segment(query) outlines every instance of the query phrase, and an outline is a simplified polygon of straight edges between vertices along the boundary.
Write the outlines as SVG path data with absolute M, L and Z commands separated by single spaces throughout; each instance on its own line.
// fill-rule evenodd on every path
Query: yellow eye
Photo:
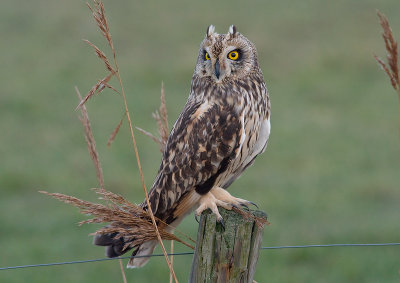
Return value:
M 210 60 L 210 56 L 209 55 L 206 51 L 205 53 L 205 60 Z
M 228 59 L 233 60 L 238 60 L 239 58 L 239 52 L 236 50 L 232 51 L 228 54 L 227 58 L 228 56 Z

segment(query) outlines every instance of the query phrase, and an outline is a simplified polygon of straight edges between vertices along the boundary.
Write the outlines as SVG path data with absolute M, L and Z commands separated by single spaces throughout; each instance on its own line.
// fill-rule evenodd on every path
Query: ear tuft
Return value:
M 210 25 L 207 29 L 206 33 L 207 37 L 209 37 L 213 35 L 215 31 L 215 27 L 212 25 Z
M 234 38 L 237 34 L 237 30 L 235 26 L 233 25 L 232 24 L 229 28 L 229 31 L 228 32 L 231 38 Z

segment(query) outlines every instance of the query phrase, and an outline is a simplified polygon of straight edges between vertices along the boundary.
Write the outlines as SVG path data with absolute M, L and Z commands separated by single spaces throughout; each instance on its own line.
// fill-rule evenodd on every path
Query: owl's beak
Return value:
M 220 73 L 220 68 L 219 59 L 217 59 L 214 67 L 214 72 L 217 79 L 219 79 Z

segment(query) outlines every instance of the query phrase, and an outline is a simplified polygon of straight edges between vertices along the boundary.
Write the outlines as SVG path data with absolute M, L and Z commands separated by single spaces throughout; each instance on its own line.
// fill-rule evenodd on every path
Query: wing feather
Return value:
M 212 104 L 208 102 L 190 104 L 189 100 L 176 122 L 167 142 L 159 172 L 149 193 L 152 209 L 156 216 L 162 219 L 166 219 L 176 207 L 183 196 L 194 190 L 201 194 L 207 193 L 212 187 L 218 175 L 227 169 L 229 163 L 235 156 L 241 140 L 242 128 L 241 120 L 233 105 Z

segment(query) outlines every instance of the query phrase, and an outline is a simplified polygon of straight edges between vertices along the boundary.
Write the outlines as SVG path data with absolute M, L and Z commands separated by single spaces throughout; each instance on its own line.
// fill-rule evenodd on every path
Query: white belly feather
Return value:
M 259 154 L 265 151 L 267 142 L 269 138 L 271 125 L 270 126 L 270 121 L 269 119 L 265 119 L 262 123 L 260 129 L 259 136 L 258 138 L 246 159 L 245 158 L 244 164 L 248 164 L 250 162 Z

